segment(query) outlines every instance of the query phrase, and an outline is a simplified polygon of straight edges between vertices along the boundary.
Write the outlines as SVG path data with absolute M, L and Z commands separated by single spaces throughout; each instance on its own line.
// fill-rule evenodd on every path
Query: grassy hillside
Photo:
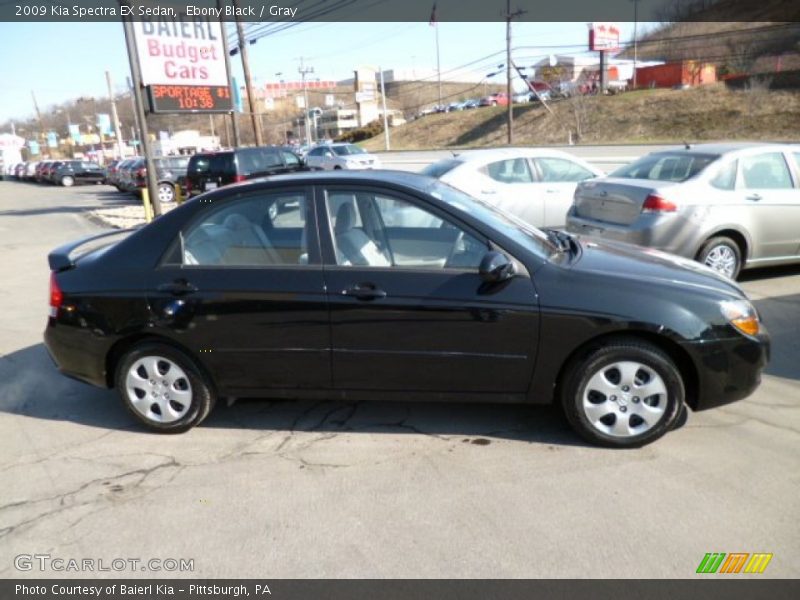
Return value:
M 643 90 L 612 96 L 579 97 L 550 104 L 553 115 L 539 105 L 515 106 L 514 145 L 566 144 L 570 130 L 579 143 L 633 143 L 717 140 L 775 140 L 800 141 L 800 92 L 762 90 L 730 91 L 720 84 L 685 90 Z M 430 115 L 391 130 L 392 150 L 498 146 L 506 144 L 506 108 L 496 107 L 444 114 Z M 365 141 L 363 145 L 370 150 L 383 150 L 383 135 Z

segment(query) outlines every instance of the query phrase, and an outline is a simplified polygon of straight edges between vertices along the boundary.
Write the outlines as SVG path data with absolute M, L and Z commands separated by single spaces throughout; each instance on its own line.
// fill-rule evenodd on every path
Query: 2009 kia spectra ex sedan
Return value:
M 149 427 L 164 432 L 184 431 L 204 420 L 218 397 L 255 396 L 298 398 L 429 400 L 559 403 L 578 434 L 597 444 L 622 447 L 648 444 L 672 428 L 687 406 L 699 411 L 746 397 L 756 388 L 769 353 L 768 338 L 752 305 L 735 283 L 694 262 L 624 244 L 594 242 L 556 232 L 542 232 L 434 179 L 409 173 L 376 171 L 367 173 L 308 173 L 238 184 L 201 195 L 139 230 L 67 244 L 51 253 L 51 313 L 44 338 L 61 372 L 99 386 L 116 387 L 130 412 Z

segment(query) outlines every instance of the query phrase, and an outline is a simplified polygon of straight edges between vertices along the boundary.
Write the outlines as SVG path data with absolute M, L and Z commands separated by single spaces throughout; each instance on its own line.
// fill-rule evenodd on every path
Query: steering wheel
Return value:
M 451 266 L 452 263 L 456 256 L 459 249 L 463 242 L 465 235 L 464 231 L 460 230 L 455 240 L 451 250 L 447 259 L 445 263 L 445 267 Z

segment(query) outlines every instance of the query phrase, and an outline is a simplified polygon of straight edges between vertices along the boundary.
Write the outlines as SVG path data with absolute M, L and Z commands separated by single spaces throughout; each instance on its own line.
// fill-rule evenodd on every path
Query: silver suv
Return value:
M 576 233 L 623 241 L 653 248 L 695 259 L 733 279 L 745 268 L 800 262 L 800 145 L 731 143 L 727 144 L 704 144 L 649 154 L 603 178 L 580 183 L 576 189 L 573 204 L 567 215 L 567 230 Z

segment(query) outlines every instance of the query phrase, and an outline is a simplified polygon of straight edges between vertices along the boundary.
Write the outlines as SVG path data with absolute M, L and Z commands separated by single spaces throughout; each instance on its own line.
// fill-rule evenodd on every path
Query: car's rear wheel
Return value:
M 133 348 L 120 361 L 116 372 L 115 383 L 126 407 L 138 420 L 153 430 L 166 433 L 177 433 L 185 431 L 200 423 L 210 412 L 214 403 L 214 396 L 211 385 L 192 360 L 182 352 L 168 345 L 157 343 L 146 343 Z
M 70 187 L 74 185 L 74 181 L 73 177 L 69 176 L 63 176 L 60 181 L 61 185 L 65 187 Z
M 565 373 L 561 400 L 565 415 L 573 429 L 586 440 L 599 445 L 618 448 L 637 447 L 653 442 L 672 429 L 683 408 L 685 400 L 685 389 L 680 372 L 668 355 L 652 344 L 634 339 L 621 339 L 606 344 L 572 361 Z
M 733 240 L 727 237 L 719 236 L 710 239 L 705 243 L 698 253 L 696 260 L 731 279 L 736 279 L 741 269 L 742 263 L 742 252 L 738 244 Z
M 167 183 L 160 183 L 158 186 L 158 196 L 160 201 L 169 203 L 175 201 L 175 189 L 171 184 Z

